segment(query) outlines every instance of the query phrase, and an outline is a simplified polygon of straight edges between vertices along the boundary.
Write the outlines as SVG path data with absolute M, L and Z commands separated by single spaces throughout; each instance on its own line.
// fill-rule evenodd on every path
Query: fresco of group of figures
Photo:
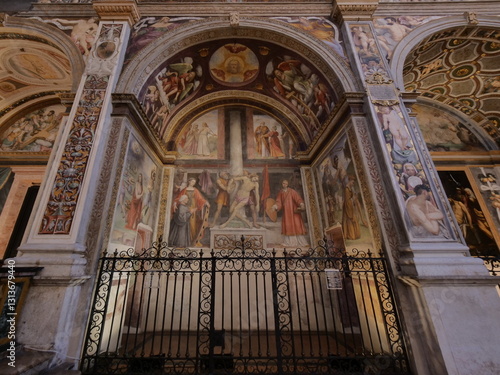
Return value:
M 186 125 L 182 130 L 176 141 L 176 147 L 180 159 L 224 159 L 229 153 L 229 145 L 226 141 L 226 123 L 225 119 L 226 113 L 223 109 L 215 109 L 200 116 Z M 245 141 L 241 143 L 241 148 L 245 148 L 245 159 L 291 159 L 296 151 L 296 146 L 287 128 L 273 117 L 252 108 L 250 116 L 246 118 L 247 123 L 240 128 L 246 132 L 243 136 Z
M 125 158 L 117 200 L 116 206 L 114 212 L 113 224 L 110 241 L 114 245 L 123 245 L 127 247 L 132 247 L 136 245 L 136 239 L 138 232 L 147 233 L 146 237 L 151 239 L 154 229 L 157 213 L 156 207 L 158 206 L 161 175 L 159 167 L 147 153 L 135 137 L 131 136 L 128 145 L 127 153 Z M 146 247 L 150 244 L 142 244 Z
M 357 54 L 359 58 L 362 72 L 366 78 L 375 74 L 380 74 L 387 78 L 388 75 L 381 54 L 377 46 L 376 39 L 368 25 L 356 24 L 350 26 L 352 40 Z
M 494 223 L 493 225 L 500 231 L 500 188 L 499 179 L 497 178 L 498 174 L 493 168 L 480 167 L 470 168 L 473 177 L 473 181 L 479 188 L 480 193 L 489 211 Z
M 65 109 L 64 105 L 54 105 L 33 111 L 17 120 L 3 131 L 1 138 L 0 151 L 9 152 L 49 152 L 52 148 L 58 132 L 59 128 Z
M 141 50 L 152 42 L 166 33 L 175 29 L 185 23 L 201 19 L 198 17 L 168 17 L 147 17 L 143 18 L 132 27 L 130 39 L 126 53 L 125 63 L 129 62 Z
M 479 140 L 463 122 L 458 118 L 442 110 L 428 106 L 419 104 L 414 104 L 413 109 L 417 116 L 417 121 L 429 151 L 483 151 L 486 149 Z
M 346 136 L 344 136 L 335 145 L 327 156 L 320 164 L 317 169 L 318 178 L 321 188 L 322 205 L 327 225 L 326 232 L 328 237 L 333 240 L 335 247 L 343 248 L 374 249 L 363 199 L 354 164 Z
M 392 54 L 394 49 L 399 42 L 415 28 L 433 19 L 438 18 L 437 16 L 429 17 L 412 16 L 407 15 L 403 16 L 395 16 L 380 18 L 376 18 L 374 24 L 378 43 L 386 54 L 387 58 L 392 58 Z
M 407 223 L 411 233 L 416 238 L 422 238 L 436 236 L 450 238 L 449 229 L 445 224 L 443 212 L 437 206 L 432 194 L 428 179 L 423 169 L 421 161 L 416 152 L 402 113 L 398 105 L 392 106 L 376 105 L 378 124 L 383 135 L 392 164 L 395 178 L 399 185 L 405 202 Z
M 181 158 L 194 159 L 204 158 L 209 159 L 217 159 L 224 158 L 224 126 L 223 119 L 219 114 L 219 110 L 214 110 L 202 115 L 195 120 L 186 125 L 180 134 L 176 146 Z
M 327 19 L 320 17 L 275 17 L 274 19 L 280 20 L 308 33 L 321 40 L 325 43 L 338 55 L 347 62 L 348 62 L 344 49 L 339 39 L 339 32 L 336 25 Z
M 139 94 L 139 99 L 155 130 L 162 136 L 168 124 L 168 120 L 179 105 L 194 97 L 199 92 L 203 93 L 211 91 L 239 87 L 260 92 L 264 90 L 294 110 L 298 116 L 304 120 L 305 126 L 311 138 L 317 133 L 321 123 L 330 113 L 335 105 L 333 92 L 316 71 L 302 58 L 287 54 L 273 53 L 274 45 L 265 46 L 261 45 L 254 47 L 238 43 L 222 44 L 222 46 L 212 51 L 208 45 L 196 47 L 196 52 L 185 52 L 182 57 L 174 57 L 160 65 L 151 75 Z
M 421 163 L 417 154 L 404 117 L 399 105 L 391 105 L 387 103 L 378 103 L 375 107 L 377 120 L 376 124 L 386 144 L 386 148 L 393 167 L 395 181 L 400 185 L 406 209 L 405 219 L 412 235 L 416 238 L 423 238 L 435 236 L 449 237 L 449 231 L 444 222 L 444 215 L 437 206 L 432 196 L 431 189 Z M 389 77 L 374 35 L 368 25 L 355 24 L 350 25 L 351 35 L 359 60 L 362 71 L 368 81 L 381 83 L 386 81 Z M 378 39 L 382 39 L 388 36 L 381 33 Z M 386 19 L 385 23 L 394 23 L 393 20 Z M 387 30 L 382 27 L 379 21 L 379 30 Z
M 498 256 L 500 252 L 497 243 L 497 234 L 495 226 L 490 224 L 488 214 L 492 216 L 498 225 L 500 216 L 500 186 L 497 185 L 495 173 L 491 170 L 485 171 L 485 168 L 473 168 L 474 178 L 479 184 L 469 180 L 466 172 L 461 170 L 449 171 L 438 171 L 440 179 L 448 198 L 449 203 L 456 219 L 457 223 L 468 246 L 472 255 L 494 256 Z M 484 210 L 481 202 L 483 198 L 490 211 Z M 478 197 L 478 190 L 483 197 Z M 479 190 L 474 189 L 477 186 Z
M 266 247 L 309 247 L 310 241 L 301 176 L 298 169 L 289 168 L 273 169 L 266 166 L 259 168 L 245 165 L 240 173 L 231 174 L 229 169 L 190 169 L 178 167 L 174 175 L 172 202 L 170 209 L 170 222 L 168 238 L 169 247 L 208 247 L 210 243 L 210 229 L 239 229 L 244 234 L 245 229 L 265 229 L 267 239 Z

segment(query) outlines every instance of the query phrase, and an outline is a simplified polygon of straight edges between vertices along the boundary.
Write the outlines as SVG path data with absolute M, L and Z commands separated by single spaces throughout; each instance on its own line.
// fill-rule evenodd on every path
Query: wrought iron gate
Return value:
M 384 258 L 357 251 L 347 254 L 330 247 L 322 241 L 316 249 L 277 252 L 264 250 L 256 243 L 242 237 L 235 247 L 215 252 L 169 249 L 161 240 L 142 254 L 135 254 L 133 250 L 102 257 L 82 358 L 82 373 L 87 374 L 201 374 L 250 373 L 273 374 L 409 374 L 408 361 Z

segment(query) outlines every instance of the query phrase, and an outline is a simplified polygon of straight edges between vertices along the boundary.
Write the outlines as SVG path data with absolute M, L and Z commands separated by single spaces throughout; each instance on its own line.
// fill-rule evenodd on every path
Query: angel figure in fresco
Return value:
M 278 66 L 274 71 L 275 79 L 274 78 L 275 88 L 280 94 L 293 102 L 290 98 L 294 96 L 295 100 L 299 101 L 303 104 L 309 107 L 312 105 L 314 97 L 314 87 L 317 83 L 317 76 L 313 74 L 308 78 L 298 69 L 303 65 L 299 60 L 289 60 L 281 63 Z
M 80 49 L 83 55 L 87 56 L 90 52 L 91 47 L 95 40 L 96 35 L 98 27 L 98 25 L 95 18 L 89 18 L 88 20 L 82 19 L 75 21 L 60 19 L 55 19 L 52 21 L 57 22 L 63 26 L 72 26 L 72 29 L 70 37 L 74 42 Z
M 392 51 L 396 44 L 400 42 L 412 29 L 406 25 L 402 24 L 397 20 L 393 17 L 388 17 L 384 18 L 384 23 L 379 23 L 375 25 L 378 34 L 377 38 L 380 44 L 386 51 L 389 58 L 391 59 Z
M 352 27 L 351 31 L 352 33 L 353 41 L 358 50 L 360 54 L 365 55 L 372 55 L 374 52 L 376 47 L 375 40 L 371 37 L 368 34 L 361 26 L 355 26 L 357 27 Z
M 199 83 L 196 79 L 197 75 L 201 75 L 200 67 L 194 70 L 193 63 L 193 59 L 190 57 L 184 57 L 181 62 L 168 64 L 168 67 L 163 68 L 155 77 L 156 85 L 159 90 L 162 103 L 170 110 L 192 92 Z
M 148 86 L 147 92 L 144 98 L 143 106 L 144 106 L 147 117 L 152 120 L 162 104 L 160 98 L 160 94 L 156 86 Z
M 319 117 L 324 111 L 328 114 L 331 112 L 330 107 L 331 103 L 331 99 L 328 93 L 326 86 L 322 83 L 318 83 L 314 88 L 314 92 L 315 100 L 314 104 L 318 107 L 318 110 L 315 117 Z
M 127 48 L 127 56 L 132 56 L 153 41 L 159 38 L 166 32 L 176 27 L 176 25 L 168 16 L 159 18 L 151 17 L 144 18 L 134 25 L 132 31 L 129 45 Z
M 422 171 L 419 172 L 414 164 L 408 162 L 403 165 L 402 172 L 400 178 L 400 183 L 402 186 L 405 193 L 409 196 L 414 194 L 414 190 L 415 186 L 423 184 L 427 184 L 427 179 Z

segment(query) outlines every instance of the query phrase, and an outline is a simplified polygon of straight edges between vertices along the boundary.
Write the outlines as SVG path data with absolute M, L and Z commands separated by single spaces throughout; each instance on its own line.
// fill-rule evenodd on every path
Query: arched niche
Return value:
M 450 111 L 457 111 L 478 125 L 487 134 L 486 138 L 491 137 L 500 145 L 500 93 L 497 87 L 498 83 L 500 49 L 496 46 L 500 24 L 489 17 L 479 17 L 477 23 L 466 23 L 464 18 L 450 17 L 432 21 L 416 29 L 402 40 L 395 49 L 391 63 L 398 87 L 409 92 L 419 92 L 422 98 L 439 103 Z
M 432 152 L 482 152 L 497 149 L 494 140 L 476 123 L 470 118 L 457 110 L 438 102 L 424 98 L 419 98 L 412 108 L 423 136 L 428 148 Z
M 231 27 L 228 20 L 215 18 L 191 22 L 165 34 L 139 52 L 125 69 L 117 86 L 117 92 L 137 94 L 151 72 L 163 62 L 180 51 L 194 45 L 213 40 L 232 38 L 243 38 L 251 40 L 266 40 L 290 49 L 305 57 L 319 69 L 323 70 L 331 85 L 338 84 L 340 89 L 344 92 L 355 92 L 362 88 L 347 63 L 322 41 L 294 27 L 278 21 L 246 17 L 242 19 L 237 27 Z
M 58 29 L 37 20 L 20 18 L 7 16 L 1 29 L 0 33 L 9 35 L 9 39 L 3 39 L 0 44 L 3 44 L 2 55 L 0 59 L 6 73 L 0 77 L 0 95 L 2 99 L 0 103 L 0 115 L 3 124 L 17 118 L 23 113 L 29 112 L 31 107 L 36 108 L 40 106 L 42 102 L 51 102 L 60 101 L 58 95 L 76 91 L 84 70 L 84 63 L 81 53 L 68 36 Z
M 307 133 L 304 132 L 300 118 L 281 103 L 273 99 L 258 93 L 246 92 L 241 92 L 237 90 L 229 90 L 218 93 L 206 95 L 186 105 L 177 115 L 172 118 L 170 123 L 163 134 L 163 138 L 167 144 L 171 149 L 171 143 L 177 138 L 179 133 L 186 123 L 199 116 L 200 113 L 225 106 L 236 105 L 247 107 L 259 108 L 264 112 L 269 113 L 285 125 L 299 149 L 303 149 L 309 144 L 311 140 Z
M 500 22 L 494 17 L 477 15 L 478 24 L 468 24 L 463 16 L 446 17 L 430 21 L 415 29 L 404 37 L 398 44 L 394 50 L 392 56 L 390 63 L 390 68 L 395 78 L 395 83 L 400 89 L 404 89 L 403 70 L 407 56 L 413 49 L 425 39 L 435 34 L 454 28 L 472 28 L 479 27 L 484 28 L 488 27 L 500 29 Z
M 162 141 L 167 144 L 172 141 L 171 136 L 179 125 L 183 126 L 181 119 L 188 113 L 196 112 L 199 105 L 205 110 L 207 105 L 218 100 L 229 101 L 241 101 L 271 108 L 280 116 L 284 116 L 302 149 L 311 143 L 322 127 L 330 122 L 334 106 L 347 92 L 358 91 L 358 83 L 345 59 L 338 55 L 324 42 L 294 27 L 279 21 L 264 22 L 260 19 L 244 18 L 237 27 L 231 27 L 227 21 L 218 19 L 192 21 L 167 32 L 135 54 L 124 70 L 116 91 L 135 94 L 153 125 L 154 130 Z M 295 100 L 297 93 L 283 90 L 279 96 L 279 84 L 272 84 L 278 79 L 272 73 L 282 68 L 282 64 L 297 64 L 288 70 L 294 69 L 311 81 L 315 79 L 318 86 L 310 87 L 308 101 Z M 232 46 L 236 49 L 231 57 L 242 62 L 237 52 L 246 48 L 253 54 L 252 61 L 258 62 L 244 64 L 247 74 L 253 67 L 257 72 L 239 81 L 232 81 L 223 73 L 228 73 L 228 65 L 213 57 Z M 190 91 L 186 94 L 167 88 L 171 74 L 178 76 L 192 74 Z M 317 87 L 325 88 L 327 105 L 310 105 L 317 100 Z M 180 105 L 168 106 L 170 102 L 184 100 Z M 190 66 L 188 70 L 181 71 L 182 66 Z M 222 75 L 213 74 L 217 70 L 222 71 Z M 147 101 L 159 103 L 152 106 Z M 295 88 L 301 84 L 294 81 Z

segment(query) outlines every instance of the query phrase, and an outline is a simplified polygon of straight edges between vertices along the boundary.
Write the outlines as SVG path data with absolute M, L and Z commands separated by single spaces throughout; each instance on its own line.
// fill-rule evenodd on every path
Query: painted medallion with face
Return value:
M 242 44 L 235 43 L 233 44 L 227 44 L 219 48 L 211 57 L 209 63 L 210 69 L 210 73 L 216 81 L 227 86 L 242 86 L 248 84 L 256 78 L 259 68 L 259 64 L 255 53 Z

